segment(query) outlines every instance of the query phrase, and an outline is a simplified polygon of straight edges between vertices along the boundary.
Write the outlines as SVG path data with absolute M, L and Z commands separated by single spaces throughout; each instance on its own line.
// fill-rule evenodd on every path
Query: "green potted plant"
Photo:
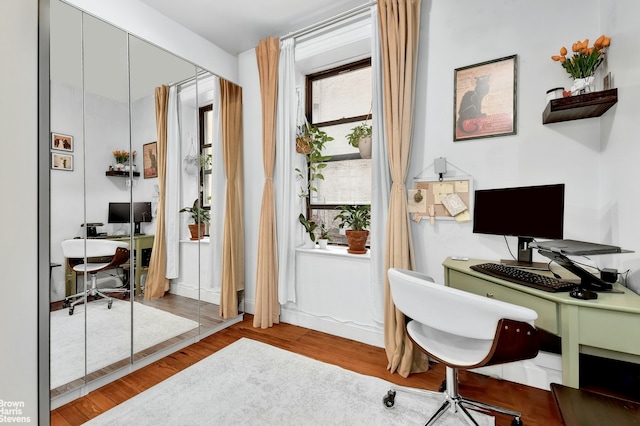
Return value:
M 329 230 L 326 226 L 324 222 L 321 222 L 319 231 L 318 240 L 318 244 L 319 248 L 323 249 L 327 249 L 326 248 L 331 239 L 329 235 Z
M 315 242 L 316 238 L 315 231 L 317 227 L 317 223 L 312 219 L 307 219 L 301 212 L 298 218 L 300 223 L 302 224 L 306 231 L 309 235 L 309 239 L 305 245 L 308 248 L 315 248 Z
M 299 128 L 299 133 L 301 128 L 310 139 L 309 143 L 310 149 L 304 154 L 306 158 L 306 162 L 308 166 L 308 174 L 300 168 L 295 169 L 297 180 L 304 181 L 306 178 L 306 184 L 301 187 L 299 195 L 301 198 L 305 198 L 312 192 L 318 192 L 315 183 L 317 179 L 325 180 L 321 172 L 327 166 L 326 162 L 331 158 L 328 156 L 324 156 L 322 152 L 326 143 L 335 139 L 317 127 L 307 123 Z
M 347 140 L 349 144 L 355 148 L 359 149 L 361 158 L 371 158 L 372 127 L 365 122 L 364 122 L 352 128 L 350 133 L 346 135 Z
M 191 207 L 185 207 L 178 211 L 181 213 L 184 212 L 188 212 L 193 223 L 188 224 L 191 235 L 191 240 L 199 240 L 205 235 L 207 226 L 210 222 L 210 212 L 208 209 L 204 209 L 200 204 L 198 199 L 196 199 Z
M 363 254 L 367 252 L 366 243 L 369 233 L 368 229 L 370 225 L 371 215 L 371 207 L 368 203 L 367 205 L 344 205 L 340 207 L 340 213 L 334 217 L 339 221 L 339 228 L 343 229 L 347 227 L 346 234 L 348 245 L 348 252 L 355 254 Z

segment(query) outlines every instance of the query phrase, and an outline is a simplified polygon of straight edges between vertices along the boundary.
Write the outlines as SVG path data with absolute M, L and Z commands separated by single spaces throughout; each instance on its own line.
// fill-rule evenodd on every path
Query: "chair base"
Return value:
M 83 292 L 77 293 L 71 296 L 65 297 L 63 304 L 63 308 L 69 307 L 69 315 L 73 315 L 75 306 L 81 303 L 85 303 L 88 296 L 99 297 L 107 300 L 107 305 L 108 309 L 111 309 L 113 303 L 113 299 L 105 293 L 128 293 L 129 289 L 124 288 L 116 289 L 97 289 L 96 277 L 93 273 L 91 276 L 91 288 L 90 288 Z M 73 299 L 77 299 L 72 302 L 70 301 Z
M 513 426 L 522 426 L 521 413 L 462 397 L 458 391 L 458 370 L 450 367 L 446 367 L 446 391 L 440 392 L 397 386 L 392 386 L 382 401 L 386 408 L 393 408 L 397 391 L 429 396 L 439 396 L 444 397 L 442 404 L 426 423 L 425 426 L 433 425 L 447 410 L 451 409 L 469 424 L 475 426 L 479 425 L 467 409 L 478 411 L 484 413 L 500 413 L 514 417 L 511 424 Z

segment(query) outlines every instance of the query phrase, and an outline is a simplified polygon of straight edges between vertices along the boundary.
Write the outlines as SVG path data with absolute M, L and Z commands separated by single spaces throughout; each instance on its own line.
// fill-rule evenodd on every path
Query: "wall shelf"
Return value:
M 106 176 L 126 177 L 130 177 L 130 172 L 128 171 L 120 171 L 110 170 L 105 172 Z M 140 172 L 133 171 L 133 175 L 134 177 L 138 177 L 140 176 Z
M 574 120 L 601 116 L 617 102 L 617 89 L 618 88 L 581 95 L 552 100 L 548 103 L 543 113 L 542 118 L 543 124 Z

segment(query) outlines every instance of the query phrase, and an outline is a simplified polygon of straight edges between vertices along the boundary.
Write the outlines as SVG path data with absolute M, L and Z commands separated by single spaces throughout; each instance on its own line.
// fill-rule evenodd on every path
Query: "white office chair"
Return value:
M 66 297 L 63 303 L 63 307 L 69 307 L 69 315 L 73 315 L 74 309 L 76 305 L 85 301 L 87 296 L 99 296 L 108 300 L 108 308 L 111 309 L 113 301 L 106 293 L 120 292 L 123 293 L 129 292 L 127 288 L 112 289 L 97 289 L 97 273 L 101 271 L 118 267 L 125 263 L 129 258 L 128 243 L 102 239 L 73 239 L 62 241 L 62 247 L 63 253 L 70 267 L 78 274 L 90 273 L 91 287 L 85 291 Z
M 442 395 L 446 399 L 425 425 L 434 424 L 442 414 L 451 408 L 473 426 L 477 424 L 466 408 L 487 412 L 497 412 L 513 416 L 512 425 L 522 425 L 520 413 L 465 398 L 458 393 L 458 369 L 469 369 L 532 358 L 538 354 L 538 334 L 532 322 L 537 318 L 537 313 L 530 309 L 481 296 L 434 283 L 431 278 L 413 271 L 391 268 L 388 272 L 392 297 L 396 307 L 411 320 L 406 325 L 408 335 L 417 346 L 430 357 L 446 366 L 446 385 L 443 393 L 402 387 L 392 387 L 382 401 L 387 408 L 393 407 L 397 391 Z

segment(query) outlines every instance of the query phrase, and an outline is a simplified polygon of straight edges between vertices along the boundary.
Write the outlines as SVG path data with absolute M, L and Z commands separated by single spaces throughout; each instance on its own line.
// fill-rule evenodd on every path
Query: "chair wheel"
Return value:
M 69 315 L 73 315 L 74 311 L 74 307 L 73 306 L 69 308 Z
M 520 417 L 514 417 L 514 418 L 511 423 L 511 426 L 523 426 L 523 423 Z
M 383 397 L 383 403 L 386 408 L 391 408 L 394 406 L 395 400 L 396 392 L 392 390 L 389 390 L 387 394 Z
M 108 303 L 108 309 L 111 309 L 112 307 L 113 302 L 111 299 Z
M 447 388 L 446 384 L 446 380 L 443 380 L 438 390 L 440 392 L 445 392 Z
M 69 307 L 70 304 L 69 300 L 65 299 L 62 304 L 62 307 L 65 308 Z

